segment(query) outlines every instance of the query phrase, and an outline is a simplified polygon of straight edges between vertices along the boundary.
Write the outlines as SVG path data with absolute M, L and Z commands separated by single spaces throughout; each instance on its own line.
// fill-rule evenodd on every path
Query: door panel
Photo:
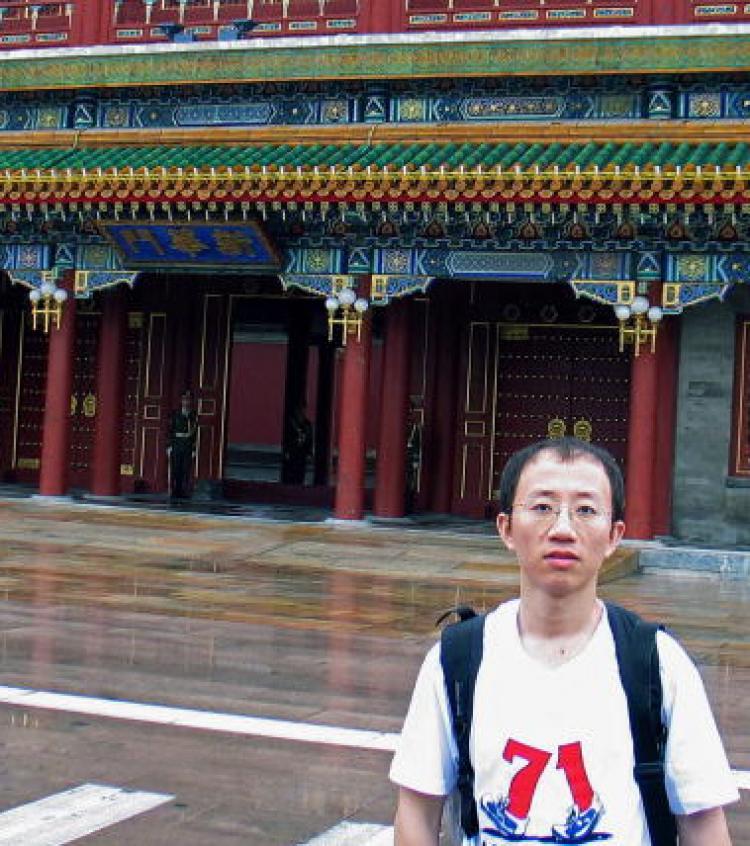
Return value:
M 139 483 L 145 490 L 153 492 L 165 489 L 167 484 L 166 457 L 166 428 L 168 424 L 168 398 L 165 394 L 165 376 L 167 341 L 167 314 L 162 312 L 153 312 L 145 316 L 145 345 L 146 353 L 143 371 L 142 401 L 140 405 L 140 436 L 137 441 L 138 446 L 136 463 Z
M 499 472 L 513 452 L 537 440 L 553 435 L 572 434 L 568 424 L 572 369 L 572 347 L 570 334 L 558 328 L 551 329 L 528 326 L 516 326 L 506 327 L 501 325 L 498 355 L 497 411 L 494 444 L 496 468 Z
M 493 469 L 498 486 L 501 471 L 510 455 L 532 442 L 547 436 L 551 421 L 565 414 L 564 407 L 569 373 L 566 359 L 560 356 L 559 342 L 555 337 L 537 338 L 529 326 L 501 326 L 499 330 L 498 359 L 497 403 L 494 434 Z
M 491 488 L 492 474 L 492 419 L 494 411 L 496 330 L 495 325 L 487 322 L 474 322 L 469 324 L 462 344 L 460 404 L 458 419 L 458 431 L 456 481 L 454 487 L 453 510 L 458 513 L 474 516 L 484 515 L 486 503 L 492 498 Z
M 594 442 L 610 451 L 624 470 L 627 451 L 628 420 L 631 356 L 619 352 L 617 332 L 605 329 L 593 330 L 578 333 L 572 352 L 571 402 L 569 416 L 572 434 Z
M 515 334 L 503 341 L 503 329 L 501 325 L 498 361 L 498 389 L 495 443 L 495 485 L 508 458 L 514 451 L 545 437 L 575 436 L 608 448 L 623 467 L 626 455 L 630 370 L 630 356 L 619 353 L 617 330 L 607 327 L 554 327 L 530 326 L 525 338 L 516 333 L 521 327 L 513 327 Z
M 630 356 L 619 353 L 617 329 L 609 327 L 471 323 L 467 329 L 461 365 L 461 399 L 457 437 L 458 455 L 453 510 L 457 513 L 480 517 L 494 510 L 493 500 L 504 465 L 512 453 L 543 438 L 573 435 L 608 448 L 624 469 L 627 444 Z
M 141 413 L 142 370 L 144 363 L 144 315 L 140 312 L 129 312 L 125 340 L 125 365 L 124 384 L 125 396 L 123 407 L 122 435 L 120 461 L 121 482 L 123 492 L 133 492 L 136 487 L 136 470 L 139 453 L 139 428 Z
M 30 314 L 26 313 L 21 318 L 19 342 L 19 355 L 20 361 L 18 391 L 16 406 L 17 419 L 14 457 L 15 477 L 22 482 L 38 483 L 40 469 L 44 413 L 49 336 L 45 332 L 32 330 Z
M 96 389 L 97 354 L 100 318 L 100 314 L 83 312 L 78 309 L 76 316 L 76 329 L 73 378 L 71 401 L 71 432 L 69 478 L 70 485 L 75 488 L 89 489 L 97 410 Z
M 17 430 L 16 406 L 20 375 L 19 371 L 20 337 L 25 313 L 18 308 L 6 308 L 0 312 L 0 472 L 4 478 L 14 466 Z
M 226 295 L 204 294 L 201 321 L 201 356 L 197 395 L 197 408 L 196 479 L 218 480 L 222 478 L 223 456 L 225 389 L 228 349 L 228 315 L 229 299 Z

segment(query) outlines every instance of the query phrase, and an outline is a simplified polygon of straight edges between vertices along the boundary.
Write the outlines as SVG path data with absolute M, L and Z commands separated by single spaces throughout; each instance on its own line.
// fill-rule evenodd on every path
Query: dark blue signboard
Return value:
M 255 221 L 238 223 L 191 223 L 105 222 L 101 224 L 102 231 L 112 242 L 126 268 L 171 268 L 205 270 L 211 268 L 218 268 L 254 271 L 276 271 L 279 267 L 279 257 L 263 231 Z

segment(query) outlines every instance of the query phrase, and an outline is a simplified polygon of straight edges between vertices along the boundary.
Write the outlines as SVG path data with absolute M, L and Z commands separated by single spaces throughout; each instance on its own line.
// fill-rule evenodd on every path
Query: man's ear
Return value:
M 507 513 L 502 512 L 498 514 L 496 521 L 496 526 L 498 534 L 506 547 L 510 550 L 514 550 L 514 546 L 512 536 L 511 515 Z
M 609 546 L 605 556 L 606 558 L 613 553 L 619 544 L 625 532 L 625 522 L 620 520 L 621 521 L 613 521 L 611 529 Z

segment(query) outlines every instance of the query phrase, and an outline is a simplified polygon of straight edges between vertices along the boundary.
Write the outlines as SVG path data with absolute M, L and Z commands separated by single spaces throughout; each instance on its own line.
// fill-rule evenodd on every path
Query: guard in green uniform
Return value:
M 181 395 L 181 407 L 174 411 L 171 416 L 168 446 L 168 451 L 170 478 L 170 499 L 175 500 L 188 498 L 190 494 L 190 487 L 196 440 L 196 415 L 192 408 L 192 397 L 190 391 L 186 391 Z

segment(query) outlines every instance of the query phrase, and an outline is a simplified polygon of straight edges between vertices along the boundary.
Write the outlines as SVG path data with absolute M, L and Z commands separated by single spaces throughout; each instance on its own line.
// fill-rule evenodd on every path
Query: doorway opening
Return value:
M 232 301 L 229 345 L 230 365 L 228 384 L 224 486 L 225 496 L 235 499 L 325 505 L 330 503 L 331 442 L 335 349 L 327 340 L 325 317 L 318 301 L 302 298 L 235 296 Z

